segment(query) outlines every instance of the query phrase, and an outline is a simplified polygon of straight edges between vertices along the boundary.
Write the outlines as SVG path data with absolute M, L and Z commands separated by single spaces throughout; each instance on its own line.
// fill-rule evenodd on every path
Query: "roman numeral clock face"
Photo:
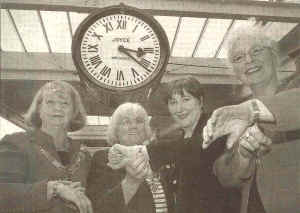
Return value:
M 131 15 L 127 13 L 115 13 L 110 15 L 101 16 L 94 20 L 85 30 L 81 37 L 79 46 L 81 66 L 89 79 L 96 84 L 109 90 L 124 91 L 129 91 L 140 87 L 152 81 L 161 71 L 163 63 L 165 66 L 168 55 L 169 43 L 162 44 L 160 33 L 149 23 L 136 15 Z

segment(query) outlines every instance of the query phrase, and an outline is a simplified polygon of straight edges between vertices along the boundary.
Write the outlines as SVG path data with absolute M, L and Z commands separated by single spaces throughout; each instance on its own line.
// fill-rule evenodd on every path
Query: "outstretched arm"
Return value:
M 249 180 L 253 175 L 255 170 L 257 159 L 266 154 L 270 151 L 272 142 L 268 137 L 266 137 L 255 125 L 248 128 L 245 133 L 234 146 L 230 149 L 226 149 L 224 153 L 215 161 L 214 168 L 214 172 L 218 178 L 219 182 L 225 187 L 238 187 Z
M 273 96 L 258 97 L 258 98 L 270 112 L 273 115 L 276 122 L 275 125 L 269 125 L 261 124 L 262 127 L 267 130 L 286 131 L 291 131 L 295 130 L 300 129 L 300 88 L 292 89 L 278 93 L 277 95 Z
M 238 105 L 225 106 L 215 110 L 204 128 L 203 133 L 204 142 L 203 143 L 203 148 L 205 149 L 218 138 L 228 134 L 228 139 L 226 144 L 228 149 L 232 148 L 233 146 L 247 129 L 250 126 L 255 122 L 262 123 L 260 122 L 269 123 L 275 122 L 275 118 L 269 110 L 265 107 L 263 103 L 255 99 L 253 99 L 242 103 Z
M 175 157 L 178 144 L 177 141 L 172 142 L 168 141 L 166 142 L 160 141 L 159 143 L 146 145 L 124 146 L 119 144 L 115 144 L 110 150 L 108 156 L 109 160 L 108 164 L 112 169 L 117 169 L 125 167 L 128 163 L 128 161 L 131 161 L 139 152 L 143 154 L 143 158 L 147 160 L 150 164 L 153 171 L 157 171 L 162 166 L 175 161 Z

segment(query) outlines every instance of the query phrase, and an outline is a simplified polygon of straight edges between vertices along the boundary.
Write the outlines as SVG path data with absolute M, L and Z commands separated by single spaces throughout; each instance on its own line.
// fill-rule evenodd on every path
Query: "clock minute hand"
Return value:
M 150 70 L 146 67 L 139 61 L 135 58 L 128 52 L 127 52 L 126 48 L 122 47 L 124 46 L 120 46 L 119 45 L 118 50 L 126 55 L 132 59 L 138 64 L 148 71 L 149 73 L 153 72 Z
M 127 48 L 121 45 L 120 47 L 126 51 L 131 52 L 135 52 L 137 55 L 137 57 L 141 57 L 141 56 L 145 55 L 145 53 L 143 49 L 142 48 L 138 48 L 137 50 Z

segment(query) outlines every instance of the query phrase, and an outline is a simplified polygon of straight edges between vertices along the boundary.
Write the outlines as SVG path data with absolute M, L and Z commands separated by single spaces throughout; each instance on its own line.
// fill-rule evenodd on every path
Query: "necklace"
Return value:
M 167 213 L 168 211 L 168 207 L 165 192 L 161 183 L 159 174 L 156 174 L 150 178 L 146 178 L 146 181 L 150 188 L 152 194 L 154 207 L 155 207 L 155 212 L 158 213 Z
M 160 180 L 159 174 L 156 174 L 151 177 L 145 179 L 147 183 L 150 187 L 151 190 L 154 194 L 159 188 L 160 185 L 161 187 Z
M 60 162 L 47 151 L 40 145 L 37 145 L 39 151 L 53 166 L 62 171 L 66 174 L 66 177 L 63 179 L 71 180 L 71 179 L 75 172 L 79 169 L 80 165 L 80 163 L 85 157 L 84 153 L 80 150 L 76 155 L 76 159 L 75 159 L 74 163 L 69 166 L 65 166 Z

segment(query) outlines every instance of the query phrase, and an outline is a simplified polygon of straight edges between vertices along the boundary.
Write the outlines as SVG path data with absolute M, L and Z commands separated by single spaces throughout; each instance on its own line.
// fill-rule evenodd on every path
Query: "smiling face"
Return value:
M 71 97 L 69 93 L 67 93 L 64 89 L 54 90 L 56 89 L 53 90 L 45 91 L 44 96 L 42 102 L 40 106 L 40 117 L 42 121 L 42 128 L 61 128 L 68 129 L 68 126 L 72 118 L 73 114 L 73 105 Z
M 137 110 L 130 108 L 122 115 L 119 117 L 117 136 L 121 144 L 124 145 L 129 146 L 142 144 L 146 139 L 147 141 L 146 130 L 145 126 L 146 124 L 146 120 L 145 115 Z
M 184 89 L 182 94 L 176 93 L 174 93 L 168 101 L 168 108 L 171 115 L 176 123 L 182 128 L 186 131 L 191 130 L 192 130 L 198 121 L 200 117 L 202 109 L 202 103 L 203 102 L 196 98 Z
M 232 64 L 233 70 L 236 74 L 239 79 L 245 84 L 251 87 L 262 84 L 267 85 L 276 75 L 276 69 L 274 61 L 274 57 L 270 48 L 263 46 L 261 41 L 254 36 L 247 35 L 249 36 L 244 36 L 235 41 L 232 47 L 231 55 L 229 56 Z

